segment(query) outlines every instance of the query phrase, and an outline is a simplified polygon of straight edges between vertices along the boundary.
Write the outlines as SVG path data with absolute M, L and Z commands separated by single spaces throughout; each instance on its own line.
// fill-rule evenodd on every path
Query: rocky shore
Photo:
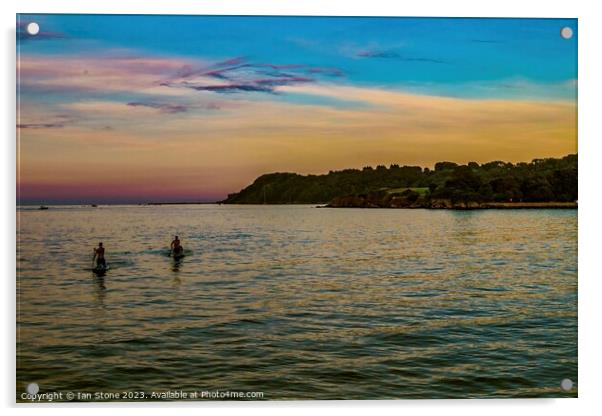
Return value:
M 434 199 L 424 195 L 420 195 L 411 191 L 407 191 L 397 195 L 384 192 L 340 197 L 335 198 L 328 204 L 324 207 L 333 208 L 393 208 L 416 209 L 457 209 L 461 210 L 472 209 L 577 209 L 577 202 L 488 202 L 466 201 L 453 201 L 449 199 Z

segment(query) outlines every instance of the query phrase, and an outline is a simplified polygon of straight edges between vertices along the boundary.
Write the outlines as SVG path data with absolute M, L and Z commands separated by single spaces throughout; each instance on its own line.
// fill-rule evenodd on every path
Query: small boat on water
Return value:
M 92 205 L 90 206 L 95 208 L 99 206 L 96 204 L 90 204 Z
M 39 210 L 48 210 L 49 208 L 49 207 L 42 205 L 39 207 Z

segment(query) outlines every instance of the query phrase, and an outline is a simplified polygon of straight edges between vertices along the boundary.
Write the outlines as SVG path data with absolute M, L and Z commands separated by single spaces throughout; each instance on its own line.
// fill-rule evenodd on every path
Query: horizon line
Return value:
M 434 170 L 437 163 L 455 163 L 459 166 L 465 166 L 474 162 L 460 163 L 454 162 L 450 160 L 442 160 L 434 164 L 433 167 L 414 165 L 404 165 L 392 163 L 387 166 L 383 164 L 378 164 L 373 167 L 372 165 L 367 165 L 360 168 L 347 168 L 320 173 L 305 173 L 305 174 L 289 171 L 275 171 L 263 173 L 257 176 L 247 185 L 237 191 L 227 192 L 223 199 L 210 201 L 152 201 L 147 200 L 143 201 L 119 202 L 79 202 L 75 203 L 63 202 L 54 203 L 34 202 L 20 202 L 17 196 L 17 206 L 21 206 L 68 205 L 81 205 L 85 206 L 98 205 L 180 205 L 219 204 L 228 198 L 229 195 L 238 193 L 255 182 L 259 178 L 266 175 L 281 174 L 292 174 L 302 176 L 326 176 L 332 173 L 338 173 L 351 170 L 361 171 L 367 168 L 376 169 L 380 166 L 384 166 L 387 170 L 394 166 L 420 168 L 424 173 L 425 169 Z M 492 160 L 480 163 L 476 162 L 479 166 L 494 162 L 499 162 L 508 163 L 515 165 L 522 163 L 532 163 L 536 160 L 556 159 L 560 160 L 573 155 L 578 156 L 578 152 L 574 152 L 558 157 L 548 157 L 534 158 L 529 161 L 508 162 L 501 160 Z M 17 195 L 19 189 L 19 184 L 17 184 Z

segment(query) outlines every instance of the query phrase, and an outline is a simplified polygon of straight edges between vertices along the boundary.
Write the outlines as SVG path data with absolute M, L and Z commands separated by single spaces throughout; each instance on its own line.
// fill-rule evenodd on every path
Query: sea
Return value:
M 17 207 L 17 304 L 16 385 L 17 401 L 30 401 L 37 396 L 24 393 L 63 393 L 56 401 L 225 400 L 323 400 L 555 397 L 577 397 L 577 209 L 457 210 L 320 208 L 308 205 L 103 205 L 92 206 L 50 206 L 48 210 L 25 206 Z M 104 244 L 109 271 L 93 273 L 93 249 L 100 241 Z M 169 244 L 178 234 L 186 256 L 176 261 L 169 256 Z

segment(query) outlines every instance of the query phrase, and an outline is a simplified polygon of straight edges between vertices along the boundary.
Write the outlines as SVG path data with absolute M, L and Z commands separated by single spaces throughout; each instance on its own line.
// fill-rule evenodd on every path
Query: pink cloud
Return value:
M 109 55 L 92 57 L 47 56 L 31 55 L 19 56 L 17 64 L 21 88 L 27 88 L 45 91 L 53 90 L 60 91 L 121 91 L 133 93 L 142 90 L 158 86 L 162 79 L 176 75 L 188 66 L 200 64 L 188 60 L 168 58 L 158 58 L 131 56 L 113 56 Z

